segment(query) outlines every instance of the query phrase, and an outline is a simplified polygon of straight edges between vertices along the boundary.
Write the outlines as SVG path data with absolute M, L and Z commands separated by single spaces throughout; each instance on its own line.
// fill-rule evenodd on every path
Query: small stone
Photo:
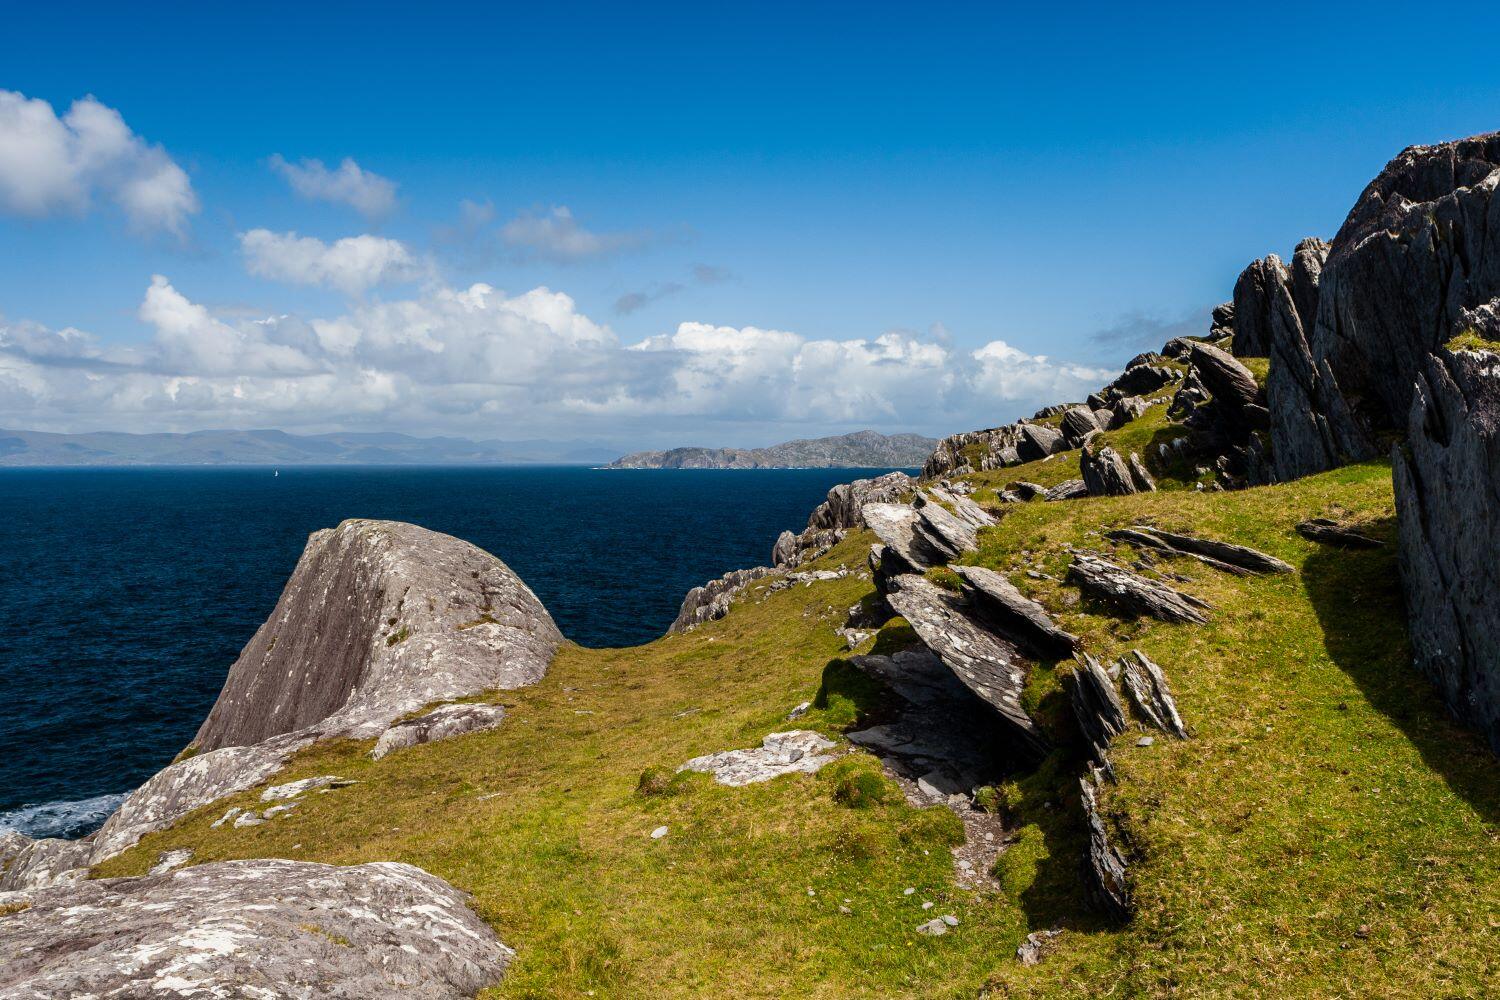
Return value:
M 917 932 L 929 936 L 941 936 L 947 933 L 949 926 L 942 918 L 934 918 L 934 919 L 920 925 L 916 928 Z
M 952 927 L 957 926 L 960 921 L 956 916 L 949 914 L 951 915 L 944 915 L 941 919 L 947 926 Z
M 240 807 L 230 807 L 225 814 L 211 824 L 211 828 L 219 828 L 245 811 Z
M 1361 924 L 1355 933 L 1358 938 L 1364 939 L 1370 937 L 1371 930 L 1368 924 Z
M 290 803 L 285 803 L 268 808 L 261 814 L 263 818 L 268 820 L 282 814 L 290 811 L 296 808 L 299 803 L 294 802 Z
M 903 890 L 903 895 L 908 896 L 914 895 L 916 891 L 914 887 L 908 887 Z
M 811 701 L 804 701 L 793 708 L 786 717 L 790 721 L 801 717 L 807 714 L 811 707 Z
M 850 907 L 841 904 L 838 908 L 838 912 L 845 914 L 852 914 Z
M 933 908 L 934 904 L 929 901 L 924 901 L 921 905 L 922 910 L 928 910 Z
M 1152 736 L 1147 735 L 1141 737 L 1137 740 L 1135 745 L 1138 747 L 1148 747 L 1153 745 L 1155 741 Z
M 233 827 L 238 828 L 261 825 L 266 822 L 262 817 L 250 812 L 242 812 L 233 822 Z
M 654 840 L 658 840 L 664 837 L 669 833 L 669 826 L 662 825 L 652 830 L 649 837 Z
M 168 873 L 180 867 L 192 858 L 194 851 L 188 848 L 180 848 L 162 852 L 159 856 L 157 864 L 148 871 L 148 875 L 159 875 Z

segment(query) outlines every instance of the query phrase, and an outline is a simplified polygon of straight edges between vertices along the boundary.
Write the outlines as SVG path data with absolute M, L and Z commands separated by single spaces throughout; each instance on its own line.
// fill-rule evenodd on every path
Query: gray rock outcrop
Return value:
M 1405 447 L 1397 446 L 1393 453 L 1400 573 L 1408 610 L 1410 639 L 1416 666 L 1432 679 L 1454 714 L 1481 731 L 1500 754 L 1500 619 L 1496 603 L 1500 590 L 1500 402 L 1500 356 L 1463 350 L 1431 358 L 1415 389 Z
M 313 534 L 273 613 L 242 652 L 194 742 L 200 751 L 250 745 L 287 733 L 312 730 L 317 737 L 377 737 L 393 720 L 431 703 L 535 683 L 543 676 L 563 637 L 533 592 L 501 560 L 459 539 L 400 522 L 353 520 Z
M 910 574 L 889 579 L 886 597 L 892 608 L 909 623 L 922 641 L 976 696 L 991 707 L 1007 725 L 1012 741 L 1026 754 L 1041 757 L 1047 744 L 1039 728 L 1020 703 L 1030 665 L 1015 646 L 976 623 L 963 596 L 943 589 L 921 576 Z
M 1042 656 L 1066 656 L 1080 647 L 1080 639 L 1060 628 L 1042 605 L 1025 597 L 1003 574 L 989 568 L 974 566 L 958 566 L 953 568 L 963 581 L 971 604 L 992 627 Z
M 842 539 L 846 532 L 866 527 L 863 515 L 864 505 L 871 503 L 895 503 L 904 498 L 914 488 L 915 480 L 905 473 L 897 471 L 870 479 L 861 479 L 831 487 L 824 501 L 813 510 L 803 531 L 797 534 L 785 532 L 778 538 L 772 552 L 772 566 L 779 568 L 793 567 L 814 557 Z
M 1084 883 L 1091 905 L 1097 910 L 1115 919 L 1129 919 L 1131 902 L 1127 876 L 1127 863 L 1122 853 L 1112 842 L 1098 804 L 1100 781 L 1096 775 L 1091 774 L 1080 779 L 1080 796 L 1086 824 L 1089 834 L 1089 844 L 1083 867 Z
M 717 620 L 726 615 L 733 599 L 750 583 L 776 572 L 768 567 L 753 567 L 748 569 L 734 570 L 689 591 L 685 596 L 677 617 L 667 630 L 669 634 L 683 633 L 706 622 Z
M 1107 445 L 1096 447 L 1085 445 L 1080 454 L 1080 472 L 1089 496 L 1116 496 L 1134 494 L 1137 489 L 1130 467 L 1113 448 Z
M 282 860 L 217 862 L 140 878 L 104 879 L 0 895 L 0 996 L 13 998 L 92 997 L 298 997 L 313 1000 L 360 997 L 467 998 L 499 981 L 512 955 L 451 885 L 410 865 L 385 862 L 343 867 Z
M 505 709 L 499 705 L 463 703 L 440 706 L 429 713 L 394 724 L 382 734 L 370 754 L 372 759 L 379 760 L 397 750 L 497 728 L 505 717 Z
M 1128 698 L 1137 712 L 1148 724 L 1179 739 L 1187 739 L 1189 735 L 1180 715 L 1174 698 L 1162 669 L 1137 648 L 1119 659 L 1119 665 L 1122 682 Z
M 1206 613 L 1211 607 L 1208 603 L 1100 558 L 1080 553 L 1074 556 L 1067 573 L 1067 579 L 1075 584 L 1085 593 L 1132 617 L 1147 616 L 1170 622 L 1203 624 L 1208 620 Z
M 1075 656 L 1076 668 L 1063 676 L 1071 706 L 1081 734 L 1090 748 L 1091 758 L 1096 765 L 1108 768 L 1108 755 L 1110 740 L 1124 732 L 1126 722 L 1123 707 L 1109 675 L 1093 656 L 1085 653 Z
M 1295 527 L 1299 534 L 1312 541 L 1344 548 L 1378 548 L 1384 546 L 1384 542 L 1348 525 L 1342 524 L 1327 518 L 1318 517 L 1299 522 Z

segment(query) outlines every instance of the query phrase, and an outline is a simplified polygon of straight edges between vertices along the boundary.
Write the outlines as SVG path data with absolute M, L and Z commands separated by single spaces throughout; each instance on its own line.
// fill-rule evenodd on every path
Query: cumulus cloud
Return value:
M 72 429 L 104 425 L 141 430 L 246 425 L 312 429 L 374 427 L 486 437 L 622 436 L 664 442 L 752 443 L 860 427 L 945 433 L 1003 422 L 1045 403 L 1080 398 L 1110 377 L 1107 370 L 1055 362 L 996 341 L 969 352 L 901 331 L 844 340 L 810 338 L 793 331 L 684 322 L 667 332 L 625 345 L 610 328 L 582 313 L 571 296 L 543 287 L 513 296 L 483 283 L 460 289 L 430 283 L 414 298 L 359 303 L 331 317 L 272 316 L 257 320 L 216 315 L 158 275 L 147 290 L 138 314 L 151 335 L 133 347 L 107 347 L 86 333 L 0 321 L 0 425 Z
M 499 231 L 502 242 L 523 258 L 541 259 L 559 263 L 569 263 L 606 256 L 641 246 L 649 239 L 649 234 L 628 232 L 601 233 L 589 230 L 581 225 L 566 206 L 555 206 L 545 213 L 524 213 L 504 224 Z
M 304 198 L 348 205 L 370 220 L 384 219 L 395 209 L 397 185 L 394 181 L 361 168 L 352 158 L 345 158 L 336 170 L 330 170 L 318 159 L 305 159 L 295 164 L 289 162 L 278 153 L 269 159 L 270 168 L 284 178 L 293 190 Z
M 239 238 L 247 269 L 253 275 L 287 283 L 331 287 L 354 297 L 379 284 L 414 280 L 423 274 L 423 269 L 416 257 L 398 240 L 366 234 L 343 238 L 329 244 L 312 237 L 299 237 L 295 232 L 275 233 L 265 229 L 256 229 L 240 234 Z
M 119 112 L 89 96 L 75 102 L 61 119 L 47 101 L 0 89 L 0 208 L 21 216 L 40 217 L 60 213 L 83 214 L 100 198 L 110 200 L 124 213 L 133 228 L 142 232 L 162 231 L 184 237 L 189 217 L 199 211 L 199 202 L 186 172 L 159 146 L 148 143 L 129 129 Z

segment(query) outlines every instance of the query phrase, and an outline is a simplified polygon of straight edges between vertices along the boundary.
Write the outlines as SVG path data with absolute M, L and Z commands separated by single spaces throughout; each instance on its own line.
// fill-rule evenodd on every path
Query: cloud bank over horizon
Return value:
M 0 318 L 0 425 L 41 430 L 185 430 L 225 427 L 275 427 L 291 431 L 382 430 L 508 438 L 595 438 L 654 445 L 713 439 L 713 444 L 755 444 L 863 428 L 936 434 L 999 424 L 1045 403 L 1081 397 L 1111 377 L 1111 370 L 1026 353 L 998 339 L 970 351 L 901 331 L 843 340 L 808 337 L 792 331 L 682 321 L 671 331 L 630 343 L 580 310 L 571 296 L 542 285 L 513 296 L 481 282 L 460 289 L 432 280 L 411 297 L 380 301 L 352 300 L 335 316 L 219 316 L 156 274 L 145 292 L 137 314 L 149 335 L 135 345 L 110 344 L 87 332 Z M 368 288 L 385 269 L 413 263 L 390 247 L 345 255 L 353 261 L 343 275 L 335 244 L 258 230 L 244 234 L 251 265 L 272 273 L 289 259 L 286 276 L 322 274 L 333 287 Z

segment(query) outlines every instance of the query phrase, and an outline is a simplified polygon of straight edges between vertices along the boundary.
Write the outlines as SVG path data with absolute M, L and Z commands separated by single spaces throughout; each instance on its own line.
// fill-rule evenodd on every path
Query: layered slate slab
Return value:
M 998 713 L 1010 732 L 1027 752 L 1039 755 L 1046 750 L 1045 738 L 1020 703 L 1030 664 L 1015 646 L 982 626 L 973 618 L 964 598 L 911 573 L 892 577 L 886 597 L 891 606 L 968 689 Z

